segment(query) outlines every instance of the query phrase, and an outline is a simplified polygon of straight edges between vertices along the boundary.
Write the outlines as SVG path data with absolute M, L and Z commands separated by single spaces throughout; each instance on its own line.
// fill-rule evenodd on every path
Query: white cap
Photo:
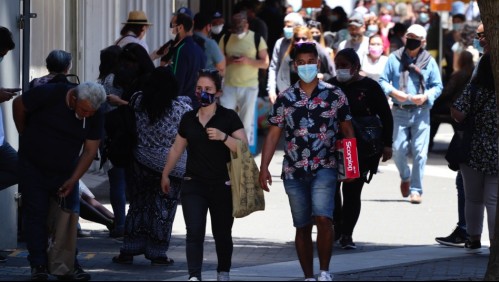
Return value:
M 423 39 L 426 39 L 427 33 L 426 29 L 422 26 L 418 24 L 413 24 L 407 29 L 407 33 L 405 34 L 412 34 Z

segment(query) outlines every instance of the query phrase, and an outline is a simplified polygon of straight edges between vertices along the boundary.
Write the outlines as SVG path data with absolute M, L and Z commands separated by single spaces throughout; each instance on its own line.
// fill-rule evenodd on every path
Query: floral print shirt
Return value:
M 336 168 L 336 160 L 334 156 L 336 136 L 339 131 L 339 122 L 352 119 L 345 94 L 336 86 L 320 81 L 309 98 L 299 86 L 299 81 L 279 95 L 268 118 L 269 124 L 283 128 L 285 132 L 285 153 L 283 165 L 282 179 L 302 179 L 313 174 L 321 168 Z
M 466 87 L 462 94 L 455 102 L 454 107 L 459 111 L 467 115 L 467 118 L 473 118 L 473 131 L 471 141 L 470 159 L 468 165 L 475 170 L 486 175 L 497 175 L 498 171 L 498 139 L 496 105 L 496 98 L 495 91 L 486 89 L 479 86 L 475 86 L 470 82 Z

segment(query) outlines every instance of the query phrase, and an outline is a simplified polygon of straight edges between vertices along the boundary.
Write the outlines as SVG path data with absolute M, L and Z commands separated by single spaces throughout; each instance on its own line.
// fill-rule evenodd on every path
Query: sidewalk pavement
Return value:
M 447 129 L 436 138 L 437 153 L 430 154 L 425 180 L 426 190 L 422 205 L 410 205 L 406 199 L 400 198 L 398 174 L 392 163 L 383 164 L 371 183 L 364 190 L 361 216 L 354 235 L 357 246 L 357 250 L 343 250 L 336 245 L 330 267 L 336 281 L 414 281 L 441 280 L 464 281 L 482 280 L 485 273 L 489 254 L 487 242 L 482 241 L 483 247 L 480 254 L 469 254 L 462 248 L 438 246 L 433 237 L 447 235 L 457 218 L 456 197 L 454 182 L 455 174 L 446 168 L 442 152 L 451 136 Z M 266 194 L 266 211 L 255 213 L 243 219 L 236 219 L 233 230 L 234 249 L 231 279 L 243 281 L 299 281 L 304 279 L 294 248 L 294 233 L 289 212 L 289 205 L 279 177 L 282 161 L 282 151 L 277 151 L 270 170 L 274 178 L 271 193 Z M 153 266 L 142 256 L 135 258 L 133 265 L 119 265 L 111 262 L 112 257 L 118 254 L 121 242 L 110 238 L 105 226 L 82 220 L 81 225 L 84 230 L 91 230 L 91 237 L 78 239 L 79 258 L 85 270 L 89 272 L 95 281 L 125 281 L 164 280 L 169 281 L 188 280 L 185 253 L 185 227 L 180 205 L 174 224 L 172 238 L 168 255 L 176 261 L 172 266 Z M 8 261 L 0 264 L 0 281 L 28 281 L 30 272 L 25 244 L 20 242 L 17 249 L 8 254 Z M 99 200 L 109 208 L 107 178 L 103 172 L 94 170 L 87 173 L 83 179 Z M 208 220 L 207 233 L 204 252 L 203 280 L 216 280 L 216 252 Z M 315 273 L 319 272 L 317 259 L 315 255 Z M 483 235 L 488 234 L 485 226 Z M 255 160 L 259 165 L 259 155 Z

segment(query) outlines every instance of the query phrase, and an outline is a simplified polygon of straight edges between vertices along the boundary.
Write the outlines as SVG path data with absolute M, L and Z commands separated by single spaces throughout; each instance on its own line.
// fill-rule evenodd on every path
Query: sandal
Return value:
M 174 260 L 168 257 L 158 257 L 160 258 L 151 259 L 151 265 L 156 266 L 168 266 L 173 264 L 174 262 Z
M 112 260 L 113 263 L 124 264 L 133 264 L 133 256 L 131 255 L 120 254 L 120 255 L 113 257 Z

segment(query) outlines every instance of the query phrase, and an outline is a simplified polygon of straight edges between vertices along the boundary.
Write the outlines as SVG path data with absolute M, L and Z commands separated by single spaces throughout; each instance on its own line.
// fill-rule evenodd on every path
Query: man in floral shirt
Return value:
M 334 153 L 337 134 L 341 133 L 345 138 L 353 138 L 354 134 L 350 120 L 351 118 L 346 96 L 339 88 L 323 82 L 317 78 L 317 70 L 320 63 L 314 43 L 306 42 L 295 45 L 292 52 L 292 57 L 300 79 L 297 83 L 279 95 L 268 119 L 270 126 L 263 148 L 259 181 L 266 191 L 272 182 L 268 167 L 274 153 L 282 132 L 286 133 L 286 143 L 282 177 L 291 208 L 293 223 L 296 228 L 296 246 L 298 255 L 306 280 L 315 281 L 313 270 L 313 245 L 311 233 L 314 222 L 318 228 L 317 243 L 321 273 L 318 281 L 332 281 L 332 276 L 329 272 L 329 265 L 331 257 L 334 234 L 332 223 L 332 218 L 337 177 L 337 166 Z

